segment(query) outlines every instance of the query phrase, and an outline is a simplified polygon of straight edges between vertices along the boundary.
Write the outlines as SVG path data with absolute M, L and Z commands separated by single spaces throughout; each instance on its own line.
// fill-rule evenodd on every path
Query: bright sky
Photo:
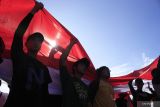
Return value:
M 96 68 L 105 65 L 111 68 L 112 72 L 111 71 L 111 76 L 117 76 L 127 74 L 133 70 L 139 69 L 147 65 L 159 56 L 160 50 L 159 42 L 160 40 L 160 0 L 38 0 L 44 3 L 46 9 L 60 22 L 70 31 L 78 38 L 93 62 Z

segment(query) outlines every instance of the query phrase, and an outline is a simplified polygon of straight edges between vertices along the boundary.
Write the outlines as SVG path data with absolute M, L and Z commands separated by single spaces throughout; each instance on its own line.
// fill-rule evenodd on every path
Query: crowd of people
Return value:
M 52 61 L 54 61 L 54 57 L 50 57 L 59 52 L 63 53 L 60 58 L 59 63 L 60 78 L 62 89 L 62 95 L 58 97 L 57 96 L 58 100 L 49 96 L 48 88 L 48 84 L 52 82 L 52 78 L 50 76 L 48 68 L 42 63 L 36 59 L 37 54 L 39 51 L 44 40 L 44 38 L 42 34 L 38 32 L 30 35 L 29 36 L 25 44 L 27 48 L 27 54 L 23 50 L 23 37 L 30 23 L 36 12 L 43 9 L 43 4 L 37 2 L 33 8 L 29 13 L 20 23 L 18 27 L 15 32 L 13 41 L 11 49 L 11 57 L 13 65 L 13 72 L 12 81 L 10 85 L 10 92 L 6 101 L 3 107 L 52 107 L 50 106 L 57 107 L 117 107 L 128 107 L 126 96 L 129 94 L 124 93 L 120 93 L 118 98 L 115 101 L 114 95 L 114 91 L 109 81 L 111 71 L 108 67 L 104 66 L 101 67 L 96 70 L 96 78 L 88 85 L 83 82 L 81 78 L 83 77 L 86 71 L 90 65 L 90 60 L 86 58 L 83 58 L 75 62 L 72 66 L 72 71 L 69 71 L 67 64 L 67 58 L 72 48 L 78 41 L 75 37 L 71 38 L 70 43 L 65 49 L 59 46 L 54 47 L 51 51 L 49 56 Z M 133 96 L 132 104 L 137 107 L 137 101 L 160 101 L 160 95 L 160 64 L 158 67 L 152 71 L 153 81 L 152 79 L 153 89 L 149 85 L 148 87 L 151 93 L 144 92 L 142 89 L 144 84 L 142 79 L 138 78 L 134 81 L 137 87 L 136 91 L 133 86 L 131 81 L 128 83 L 131 93 Z M 2 38 L 0 38 L 0 63 L 2 63 L 3 59 L 1 56 L 5 48 L 4 42 Z

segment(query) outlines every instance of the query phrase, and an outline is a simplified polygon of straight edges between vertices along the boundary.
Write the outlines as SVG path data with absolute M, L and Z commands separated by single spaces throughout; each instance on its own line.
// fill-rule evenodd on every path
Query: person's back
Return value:
M 114 94 L 112 86 L 106 81 L 101 80 L 99 86 L 99 88 L 95 97 L 95 99 L 93 103 L 93 107 L 115 107 L 115 103 L 113 99 L 114 99 Z

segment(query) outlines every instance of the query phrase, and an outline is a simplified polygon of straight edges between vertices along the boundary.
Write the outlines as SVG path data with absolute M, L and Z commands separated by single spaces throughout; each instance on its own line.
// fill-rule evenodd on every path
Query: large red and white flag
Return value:
M 38 59 L 40 60 L 46 65 L 50 67 L 58 69 L 58 60 L 59 60 L 61 53 L 57 53 L 55 56 L 57 60 L 57 61 L 51 62 L 48 57 L 49 54 L 52 47 L 56 46 L 54 45 L 59 45 L 64 48 L 69 44 L 70 40 L 71 37 L 75 37 L 70 32 L 53 17 L 45 8 L 43 10 L 39 11 L 35 15 L 28 28 L 24 36 L 24 43 L 25 43 L 27 37 L 31 34 L 35 32 L 39 32 L 43 34 L 45 38 L 45 41 L 42 46 L 41 50 L 40 50 Z M 5 43 L 6 49 L 6 53 L 5 51 L 4 57 L 9 57 L 10 50 L 14 34 L 15 31 L 18 26 L 18 25 L 22 20 L 30 11 L 34 6 L 35 4 L 35 0 L 0 0 L 0 35 L 3 39 Z M 68 60 L 69 65 L 81 58 L 86 57 L 89 59 L 90 59 L 87 54 L 86 52 L 80 43 L 79 41 L 72 49 L 69 55 Z M 86 72 L 85 78 L 92 79 L 93 79 L 92 74 L 91 76 L 89 72 L 87 74 Z M 93 64 L 91 64 L 91 68 L 94 68 Z M 26 50 L 24 45 L 24 51 Z

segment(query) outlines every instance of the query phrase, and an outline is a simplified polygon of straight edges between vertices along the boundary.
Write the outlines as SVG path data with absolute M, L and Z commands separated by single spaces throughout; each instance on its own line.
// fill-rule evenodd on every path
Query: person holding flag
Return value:
M 36 59 L 37 54 L 39 51 L 44 40 L 44 38 L 42 34 L 38 32 L 31 34 L 28 38 L 26 44 L 27 49 L 27 53 L 26 54 L 23 50 L 23 37 L 31 21 L 34 16 L 39 10 L 43 9 L 43 4 L 38 2 L 36 2 L 34 7 L 29 13 L 20 23 L 17 28 L 15 32 L 13 41 L 11 49 L 11 56 L 13 64 L 13 74 L 12 78 L 11 89 L 7 100 L 4 106 L 5 107 L 46 107 L 47 103 L 48 89 L 48 85 L 51 81 L 50 75 L 48 70 L 46 66 Z
M 63 47 L 57 46 L 57 48 L 53 48 L 51 52 L 50 56 L 54 54 L 58 51 L 62 52 L 62 55 L 61 55 L 59 64 L 60 74 L 61 81 L 63 94 L 62 97 L 62 107 L 88 107 L 89 101 L 90 103 L 89 94 L 89 89 L 88 87 L 81 79 L 84 75 L 86 71 L 90 65 L 90 61 L 86 58 L 79 59 L 79 60 L 73 63 L 72 68 L 72 74 L 69 74 L 69 72 L 67 66 L 67 57 L 68 57 L 70 52 L 72 48 L 78 41 L 77 39 L 73 37 L 73 38 L 70 39 L 70 43 L 65 49 L 61 48 Z

